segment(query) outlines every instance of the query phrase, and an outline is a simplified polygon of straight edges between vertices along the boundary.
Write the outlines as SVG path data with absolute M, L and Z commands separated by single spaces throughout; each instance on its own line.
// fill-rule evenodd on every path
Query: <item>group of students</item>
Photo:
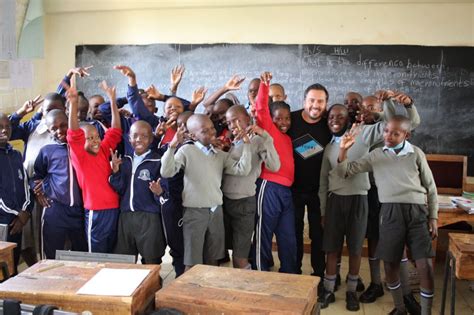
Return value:
M 234 267 L 267 271 L 273 267 L 272 240 L 275 234 L 281 272 L 301 274 L 304 216 L 306 208 L 310 229 L 312 274 L 322 279 L 318 289 L 319 301 L 324 309 L 335 300 L 334 292 L 340 285 L 340 257 L 345 240 L 349 253 L 349 272 L 347 276 L 346 309 L 357 312 L 360 303 L 371 303 L 384 294 L 380 272 L 380 259 L 384 261 L 386 282 L 396 305 L 391 314 L 430 314 L 434 290 L 431 239 L 437 236 L 437 194 L 434 180 L 422 151 L 408 141 L 411 131 L 421 122 L 412 98 L 400 92 L 380 91 L 364 98 L 358 93 L 348 92 L 344 104 L 328 105 L 329 95 L 325 87 L 319 84 L 310 85 L 305 91 L 303 109 L 291 112 L 286 100 L 284 86 L 271 82 L 273 74 L 266 72 L 249 82 L 246 105 L 242 105 L 232 92 L 241 88 L 245 78 L 234 76 L 205 100 L 206 89 L 202 87 L 193 92 L 191 101 L 176 95 L 185 67 L 175 67 L 171 74 L 171 95 L 163 95 L 153 85 L 144 90 L 138 88 L 136 75 L 130 67 L 121 65 L 113 67 L 129 80 L 126 98 L 116 98 L 116 89 L 102 82 L 100 86 L 109 100 L 97 94 L 88 98 L 76 88 L 76 77 L 88 77 L 90 67 L 71 69 L 61 82 L 57 92 L 27 102 L 13 115 L 0 114 L 0 158 L 7 167 L 1 172 L 0 191 L 0 223 L 10 225 L 8 240 L 18 243 L 14 261 L 18 263 L 21 248 L 26 259 L 32 236 L 39 233 L 41 257 L 54 260 L 56 250 L 68 250 L 141 255 L 142 263 L 159 264 L 168 245 L 177 277 L 196 264 L 218 265 L 230 248 Z M 405 247 L 409 249 L 421 279 L 420 305 L 414 298 L 408 283 L 407 259 Z M 357 292 L 365 289 L 359 274 L 364 237 L 369 239 L 370 286 L 359 297 Z M 24 157 L 9 145 L 8 140 L 21 139 L 26 144 Z M 42 103 L 41 108 L 26 122 L 20 122 L 23 116 L 33 111 Z M 156 115 L 156 101 L 164 102 L 162 117 Z M 405 107 L 406 115 L 398 115 L 399 106 Z M 195 112 L 201 102 L 203 114 Z M 128 103 L 131 113 L 122 107 Z

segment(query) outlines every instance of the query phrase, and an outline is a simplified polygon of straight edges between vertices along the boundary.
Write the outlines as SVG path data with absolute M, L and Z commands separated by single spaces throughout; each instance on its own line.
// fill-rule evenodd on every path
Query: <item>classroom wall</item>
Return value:
M 270 43 L 293 44 L 301 43 L 340 44 L 397 44 L 474 46 L 474 1 L 428 1 L 424 0 L 412 1 L 399 0 L 385 1 L 370 1 L 349 0 L 341 1 L 303 0 L 297 1 L 269 0 L 173 1 L 169 0 L 155 1 L 132 1 L 108 0 L 83 1 L 61 0 L 44 0 L 45 14 L 45 59 L 35 61 L 35 86 L 31 89 L 14 92 L 11 101 L 15 107 L 21 105 L 24 97 L 32 97 L 38 92 L 44 93 L 55 89 L 59 80 L 75 62 L 75 44 L 138 44 L 161 43 Z M 5 110 L 5 103 L 0 101 L 0 109 Z

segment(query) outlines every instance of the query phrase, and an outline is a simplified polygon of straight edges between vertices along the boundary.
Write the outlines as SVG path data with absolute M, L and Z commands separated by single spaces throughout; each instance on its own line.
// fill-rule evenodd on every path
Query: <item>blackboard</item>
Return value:
M 178 92 L 179 97 L 190 98 L 192 91 L 203 84 L 212 92 L 224 84 L 232 75 L 237 74 L 248 77 L 242 89 L 236 93 L 241 102 L 246 102 L 246 88 L 250 79 L 258 76 L 264 70 L 272 71 L 275 81 L 285 86 L 289 103 L 294 111 L 302 107 L 304 88 L 313 83 L 321 83 L 328 88 L 330 96 L 329 104 L 342 102 L 346 91 L 356 91 L 366 96 L 380 89 L 394 89 L 403 91 L 413 97 L 421 116 L 422 122 L 411 140 L 427 153 L 460 154 L 469 156 L 468 175 L 474 175 L 474 47 L 436 47 L 397 45 L 284 45 L 262 44 L 207 44 L 199 45 L 154 44 L 141 46 L 125 45 L 86 45 L 76 46 L 76 66 L 94 65 L 90 77 L 79 81 L 79 88 L 89 95 L 100 93 L 97 85 L 102 79 L 117 85 L 118 95 L 125 95 L 127 80 L 111 67 L 117 64 L 127 64 L 136 71 L 139 87 L 145 87 L 153 83 L 162 91 L 166 93 L 169 87 L 169 74 L 173 65 L 184 64 L 187 68 Z

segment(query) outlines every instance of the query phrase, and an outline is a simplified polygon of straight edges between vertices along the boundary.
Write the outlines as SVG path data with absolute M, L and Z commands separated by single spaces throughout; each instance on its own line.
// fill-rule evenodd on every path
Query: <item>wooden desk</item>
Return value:
M 266 272 L 200 265 L 196 265 L 156 294 L 155 304 L 157 308 L 166 307 L 171 307 L 187 314 L 244 314 L 270 314 L 274 313 L 299 314 L 310 314 L 315 306 L 317 298 L 317 286 L 319 282 L 318 277 L 270 272 Z
M 469 215 L 465 210 L 455 207 L 451 207 L 453 208 L 439 208 L 438 215 L 438 228 L 444 226 L 458 222 L 463 221 L 474 221 L 474 215 Z
M 9 279 L 0 285 L 0 299 L 13 298 L 20 300 L 24 303 L 36 305 L 41 304 L 48 304 L 57 306 L 62 310 L 76 312 L 89 311 L 95 314 L 142 314 L 153 301 L 155 292 L 160 288 L 159 279 L 160 265 L 120 264 L 112 263 L 79 262 L 65 261 L 43 260 L 23 272 L 15 277 Z M 150 273 L 130 297 L 97 296 L 87 295 L 77 295 L 76 292 L 102 268 L 135 269 L 150 269 Z M 64 263 L 64 266 L 59 267 L 41 272 L 37 271 L 58 263 Z
M 14 274 L 15 271 L 13 251 L 14 249 L 17 245 L 16 243 L 6 242 L 0 241 L 0 262 L 6 262 L 8 266 L 9 273 L 10 275 Z M 3 276 L 0 272 L 0 280 L 3 280 Z
M 474 280 L 474 234 L 469 234 L 449 233 L 449 251 L 452 253 L 456 260 L 456 264 L 455 273 L 458 279 L 470 280 Z

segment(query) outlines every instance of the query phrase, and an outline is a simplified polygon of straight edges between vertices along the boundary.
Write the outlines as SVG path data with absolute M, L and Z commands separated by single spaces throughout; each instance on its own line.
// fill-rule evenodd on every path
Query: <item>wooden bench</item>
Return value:
M 112 315 L 133 314 L 143 314 L 147 308 L 152 308 L 155 294 L 160 288 L 159 265 L 147 265 L 66 261 L 43 260 L 16 276 L 0 284 L 0 299 L 17 299 L 23 303 L 35 305 L 44 304 L 54 305 L 65 311 L 78 312 L 89 311 L 93 314 L 108 314 Z M 109 296 L 79 295 L 75 293 L 102 268 L 129 269 L 147 269 L 151 271 L 130 297 Z
M 266 272 L 200 265 L 196 265 L 156 294 L 155 304 L 157 308 L 173 308 L 188 314 L 238 314 L 263 314 L 279 313 L 294 314 L 311 314 L 317 304 L 317 286 L 319 282 L 319 277 L 278 273 L 274 272 Z

